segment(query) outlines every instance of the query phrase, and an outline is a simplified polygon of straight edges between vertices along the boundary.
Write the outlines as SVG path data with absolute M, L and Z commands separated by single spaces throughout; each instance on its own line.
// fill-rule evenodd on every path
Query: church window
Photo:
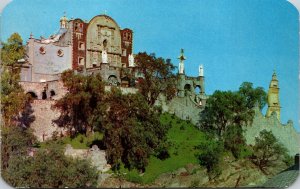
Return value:
M 40 47 L 39 50 L 40 54 L 45 54 L 46 52 L 45 48 L 44 47 Z
M 79 57 L 78 60 L 78 64 L 80 65 L 84 65 L 84 58 L 83 57 Z
M 62 57 L 64 54 L 62 49 L 60 49 L 57 51 L 57 55 L 60 57 Z
M 106 38 L 103 42 L 103 47 L 106 48 L 107 46 L 107 42 Z
M 81 32 L 79 33 L 83 32 L 83 24 L 81 23 L 76 22 L 74 25 L 74 28 L 75 32 Z
M 122 56 L 126 56 L 127 52 L 126 54 L 126 49 L 122 49 Z
M 83 42 L 79 42 L 78 49 L 81 50 L 85 50 L 85 47 Z

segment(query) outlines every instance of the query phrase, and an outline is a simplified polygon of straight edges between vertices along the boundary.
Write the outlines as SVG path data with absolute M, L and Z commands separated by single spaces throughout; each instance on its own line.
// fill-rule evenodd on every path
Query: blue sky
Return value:
M 185 49 L 186 60 L 185 65 L 187 75 L 198 76 L 198 64 L 203 64 L 206 78 L 206 93 L 211 94 L 216 90 L 237 90 L 243 81 L 252 82 L 255 86 L 262 86 L 267 90 L 274 69 L 276 70 L 280 85 L 281 119 L 284 124 L 291 118 L 299 132 L 299 79 L 298 72 L 299 52 L 298 35 L 299 31 L 298 12 L 295 7 L 285 0 L 171 0 L 58 0 L 15 0 L 4 9 L 2 16 L 1 35 L 3 42 L 14 32 L 20 33 L 25 42 L 31 33 L 38 38 L 42 36 L 47 37 L 58 31 L 60 18 L 65 11 L 68 18 L 81 18 L 88 21 L 95 16 L 106 12 L 110 16 L 115 19 L 121 28 L 131 28 L 134 32 L 134 53 L 142 51 L 153 52 L 158 56 L 172 59 L 173 64 L 178 65 L 177 59 L 181 48 Z

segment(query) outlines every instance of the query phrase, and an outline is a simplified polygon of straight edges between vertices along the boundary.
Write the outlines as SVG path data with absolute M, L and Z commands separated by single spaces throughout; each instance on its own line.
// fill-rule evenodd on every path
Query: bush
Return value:
M 205 140 L 196 148 L 200 150 L 199 151 L 196 155 L 197 159 L 198 158 L 200 165 L 206 167 L 209 175 L 209 178 L 210 180 L 214 178 L 220 174 L 221 172 L 220 168 L 219 166 L 223 151 L 224 151 L 224 146 L 222 142 L 214 139 L 208 139 L 206 140 Z
M 98 174 L 96 168 L 92 167 L 88 161 L 84 160 L 75 159 L 64 156 L 63 151 L 60 145 L 54 143 L 49 145 L 47 149 L 39 149 L 36 154 L 32 157 L 26 156 L 21 156 L 15 157 L 10 159 L 9 167 L 3 172 L 3 178 L 11 185 L 15 187 L 23 187 L 46 188 L 58 188 L 67 187 L 76 188 L 91 187 L 95 187 L 97 183 Z
M 272 166 L 276 163 L 276 161 L 283 158 L 287 156 L 287 150 L 277 139 L 273 134 L 271 131 L 268 131 L 264 130 L 260 132 L 259 137 L 254 138 L 256 142 L 253 148 L 253 155 L 250 157 L 254 164 L 256 164 L 266 175 L 265 168 Z M 290 160 L 287 160 L 287 164 L 288 162 Z
M 128 173 L 127 173 L 125 177 L 127 181 L 135 183 L 142 183 L 143 181 L 137 170 L 133 170 L 135 171 L 132 171 Z

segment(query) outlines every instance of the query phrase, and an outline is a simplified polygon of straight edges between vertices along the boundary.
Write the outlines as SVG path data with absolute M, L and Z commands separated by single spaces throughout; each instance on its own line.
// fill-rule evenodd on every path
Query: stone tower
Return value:
M 268 107 L 266 117 L 270 117 L 271 116 L 273 112 L 275 112 L 279 121 L 280 121 L 280 111 L 279 94 L 279 87 L 277 77 L 275 71 L 274 72 L 272 76 L 272 79 L 269 86 L 268 97 Z

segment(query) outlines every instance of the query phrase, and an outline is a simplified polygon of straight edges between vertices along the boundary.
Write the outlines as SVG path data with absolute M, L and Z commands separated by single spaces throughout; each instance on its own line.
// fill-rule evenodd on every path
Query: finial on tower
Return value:
M 179 67 L 179 74 L 184 74 L 184 60 L 186 60 L 186 57 L 184 55 L 184 49 L 181 49 L 181 53 L 179 57 L 177 58 L 180 60 Z

